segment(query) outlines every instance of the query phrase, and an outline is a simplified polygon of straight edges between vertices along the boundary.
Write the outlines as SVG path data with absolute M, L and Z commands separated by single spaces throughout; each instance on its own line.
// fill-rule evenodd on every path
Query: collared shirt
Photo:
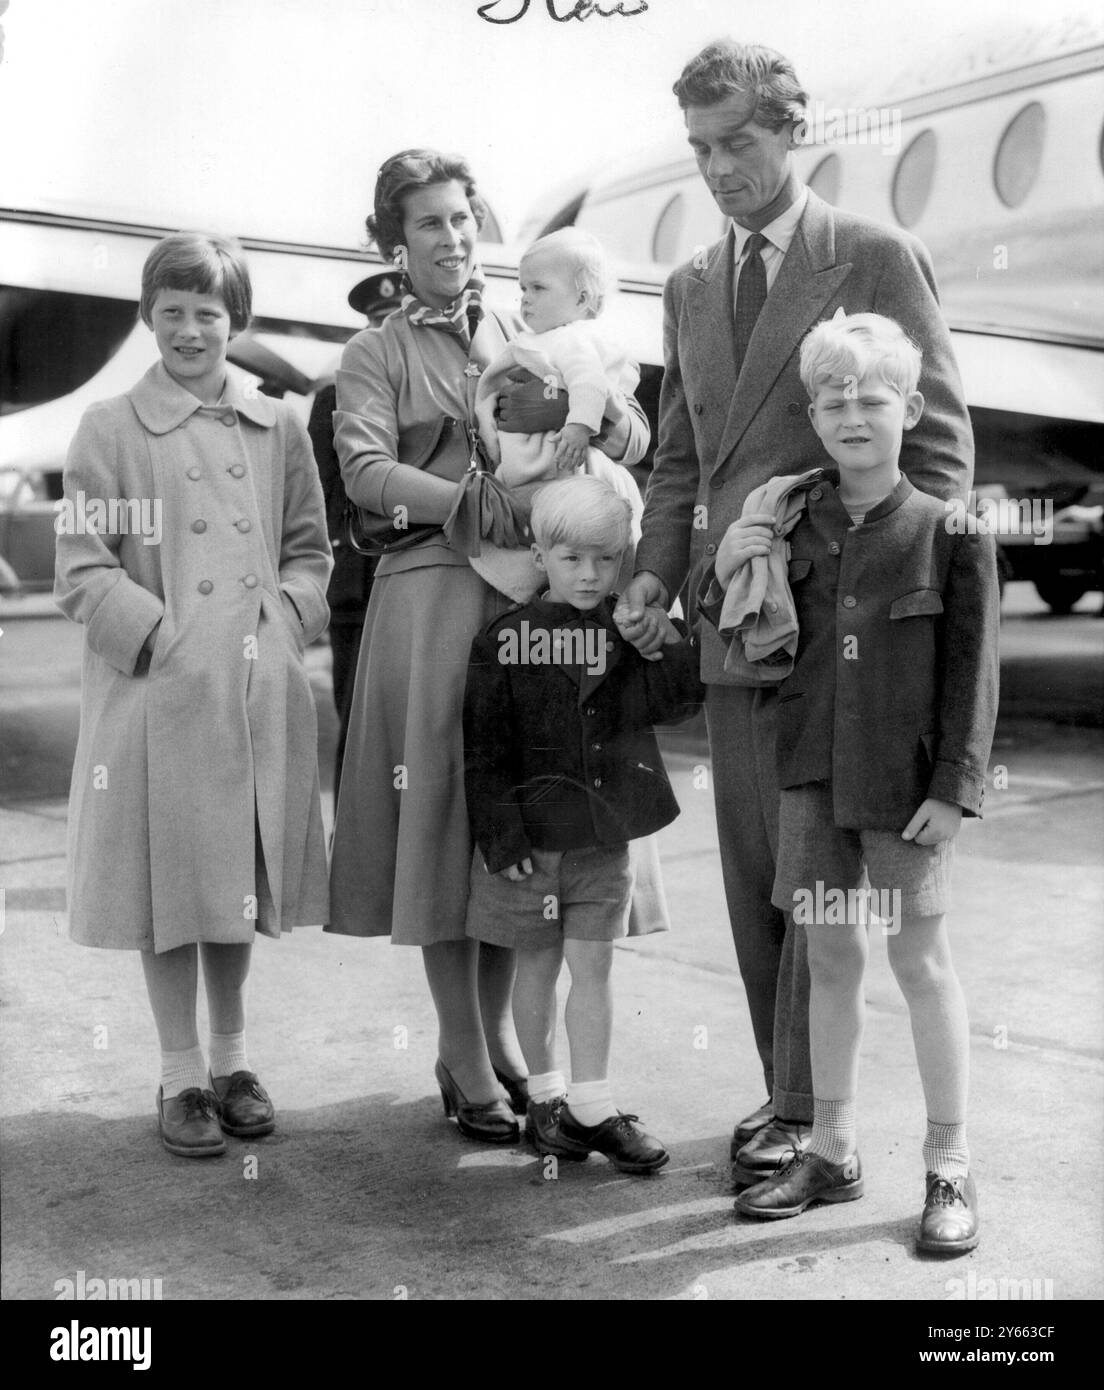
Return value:
M 766 238 L 767 243 L 760 252 L 765 267 L 767 289 L 769 293 L 794 236 L 807 204 L 808 189 L 803 187 L 791 205 L 776 218 L 761 229 L 761 235 Z M 734 287 L 738 282 L 747 241 L 752 234 L 751 230 L 733 221 L 735 262 Z

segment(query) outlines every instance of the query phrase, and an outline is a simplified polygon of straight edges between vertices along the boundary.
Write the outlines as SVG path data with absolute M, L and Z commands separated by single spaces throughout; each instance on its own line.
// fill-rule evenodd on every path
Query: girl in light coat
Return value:
M 254 937 L 328 920 L 327 872 L 317 773 L 315 708 L 303 662 L 304 647 L 327 626 L 326 586 L 332 565 L 320 486 L 304 426 L 285 405 L 262 395 L 225 360 L 229 342 L 250 320 L 251 288 L 239 246 L 225 238 L 179 233 L 158 243 L 143 266 L 141 316 L 155 333 L 160 359 L 130 392 L 88 408 L 69 450 L 59 519 L 55 595 L 64 614 L 85 625 L 81 723 L 69 804 L 70 935 L 85 945 L 140 950 L 163 1055 L 157 1110 L 162 1141 L 175 1154 L 198 1156 L 225 1152 L 223 1133 L 254 1137 L 275 1127 L 273 1104 L 249 1066 L 245 1049 L 243 993 Z M 207 1061 L 197 1039 L 196 1000 L 199 957 L 203 962 L 211 1029 Z

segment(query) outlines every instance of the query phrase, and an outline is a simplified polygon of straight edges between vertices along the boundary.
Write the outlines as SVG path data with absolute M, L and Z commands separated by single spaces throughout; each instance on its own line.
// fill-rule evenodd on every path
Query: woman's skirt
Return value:
M 462 735 L 462 707 L 472 638 L 508 604 L 467 565 L 422 567 L 377 577 L 373 583 L 353 692 L 333 844 L 330 931 L 355 936 L 391 935 L 396 944 L 426 945 L 465 938 L 465 922 L 473 844 L 466 811 Z

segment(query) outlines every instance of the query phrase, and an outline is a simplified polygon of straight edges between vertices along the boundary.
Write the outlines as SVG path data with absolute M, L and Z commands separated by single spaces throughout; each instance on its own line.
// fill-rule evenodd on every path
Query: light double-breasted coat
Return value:
M 65 471 L 65 504 L 57 547 L 55 596 L 64 614 L 85 625 L 81 723 L 69 803 L 69 899 L 71 936 L 86 945 L 164 951 L 196 941 L 237 942 L 328 919 L 327 868 L 318 784 L 316 713 L 301 653 L 327 625 L 326 587 L 332 564 L 320 486 L 305 427 L 284 404 L 259 394 L 231 367 L 222 403 L 205 407 L 157 363 L 129 393 L 89 407 L 72 442 Z M 132 520 L 116 519 L 113 533 L 85 525 L 96 501 L 130 500 Z M 143 502 L 146 535 L 133 529 Z M 152 656 L 142 646 L 156 628 Z

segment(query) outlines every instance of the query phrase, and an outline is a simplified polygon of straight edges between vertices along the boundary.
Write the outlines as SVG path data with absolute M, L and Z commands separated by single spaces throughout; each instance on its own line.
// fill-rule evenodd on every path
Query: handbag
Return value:
M 346 497 L 344 516 L 344 531 L 349 546 L 359 554 L 376 558 L 405 551 L 442 532 L 442 523 L 408 523 L 400 508 L 397 515 L 383 515 L 358 506 Z M 460 482 L 468 472 L 484 467 L 479 438 L 462 421 L 443 416 L 440 431 L 431 456 L 423 466 L 424 471 L 454 483 Z

